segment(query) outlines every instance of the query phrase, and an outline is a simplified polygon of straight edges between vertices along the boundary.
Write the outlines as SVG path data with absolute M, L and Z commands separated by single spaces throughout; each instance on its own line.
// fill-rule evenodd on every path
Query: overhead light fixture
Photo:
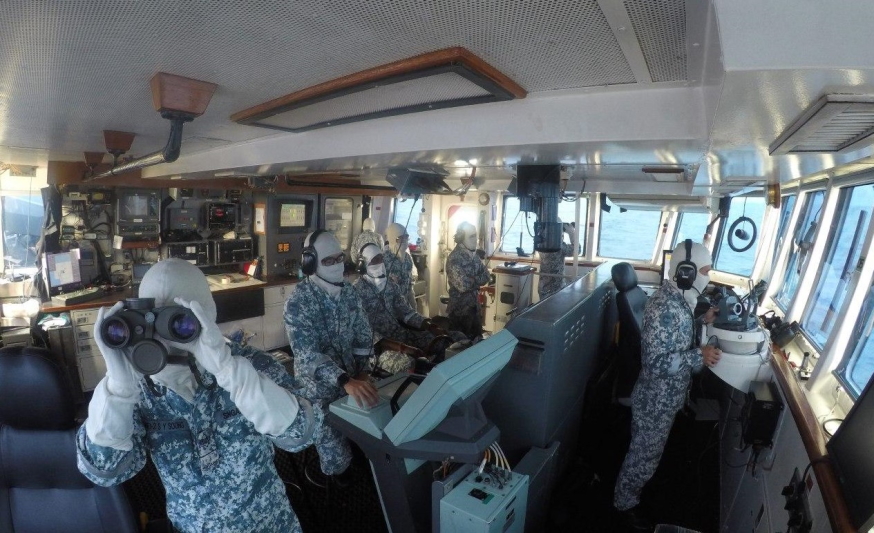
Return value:
M 769 155 L 781 155 L 793 153 L 831 153 L 853 150 L 870 143 L 868 139 L 874 132 L 874 95 L 833 94 L 824 96 L 815 102 L 769 146 Z
M 659 182 L 675 182 L 684 181 L 686 169 L 682 167 L 647 166 L 641 168 L 642 172 L 651 176 L 654 181 Z
M 496 69 L 464 48 L 454 47 L 424 54 L 366 70 L 300 90 L 233 114 L 230 118 L 236 123 L 286 131 L 297 132 L 378 118 L 452 107 L 501 101 L 526 97 L 527 91 Z

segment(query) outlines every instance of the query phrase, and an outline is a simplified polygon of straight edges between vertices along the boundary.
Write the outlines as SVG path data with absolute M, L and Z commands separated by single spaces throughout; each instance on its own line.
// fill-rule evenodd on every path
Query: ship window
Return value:
M 863 246 L 871 218 L 871 210 L 874 205 L 874 185 L 866 184 L 841 190 L 826 247 L 825 261 L 820 269 L 815 291 L 802 323 L 803 329 L 814 344 L 819 348 L 823 348 L 833 328 L 844 301 L 854 281 L 854 276 L 861 268 L 860 261 Z
M 691 212 L 687 213 L 680 213 L 676 231 L 670 249 L 674 249 L 678 243 L 687 239 L 691 239 L 696 242 L 702 242 L 707 226 L 710 222 L 708 213 L 698 213 Z
M 788 224 L 796 203 L 797 195 L 787 195 L 782 197 L 782 206 L 779 223 L 776 235 L 778 236 L 773 250 L 771 262 L 772 267 L 776 264 L 777 256 L 785 241 L 786 233 L 788 229 Z
M 409 198 L 405 199 L 401 199 L 395 198 L 394 204 L 393 222 L 399 223 L 405 227 L 408 235 L 410 244 L 416 245 L 419 239 L 418 228 L 419 221 L 422 205 L 421 199 L 415 201 Z
M 789 305 L 796 294 L 802 273 L 807 263 L 820 217 L 824 200 L 825 192 L 820 190 L 805 195 L 803 206 L 792 235 L 791 249 L 786 266 L 783 283 L 775 298 L 776 303 L 783 311 L 787 310 Z
M 39 240 L 43 221 L 43 204 L 41 195 L 20 194 L 22 195 L 3 195 L 0 199 L 0 213 L 2 217 L 0 224 L 2 231 L 2 245 L 0 251 L 2 251 L 4 271 L 8 273 L 32 273 L 36 271 L 35 263 L 37 259 L 36 246 Z
M 757 250 L 761 242 L 761 224 L 764 216 L 765 206 L 765 199 L 759 195 L 754 197 L 737 197 L 732 200 L 728 218 L 721 224 L 719 243 L 715 251 L 714 269 L 743 276 L 751 276 Z M 748 224 L 742 224 L 732 232 L 728 231 L 732 224 L 739 218 L 745 216 L 755 222 L 757 231 L 756 242 L 746 250 L 738 253 L 730 248 L 729 241 L 730 234 L 736 234 L 738 230 L 744 230 L 751 239 L 752 235 L 752 226 Z M 750 242 L 738 238 L 737 235 L 733 235 L 731 242 L 739 249 L 744 248 Z
M 837 375 L 853 397 L 857 399 L 863 389 L 874 373 L 874 341 L 871 337 L 871 333 L 874 328 L 874 285 L 869 290 L 857 319 L 852 336 L 853 341 L 847 349 L 847 354 L 836 370 Z
M 661 210 L 651 210 L 629 209 L 624 211 L 614 204 L 609 211 L 601 211 L 598 253 L 599 257 L 605 257 L 647 261 L 652 261 L 656 241 L 660 230 Z
M 504 195 L 502 222 L 502 236 L 500 241 L 499 250 L 506 253 L 517 253 L 517 247 L 527 254 L 533 253 L 533 247 L 534 223 L 537 219 L 534 213 L 520 212 L 519 207 L 519 200 L 516 196 Z M 576 200 L 567 199 L 558 203 L 558 216 L 563 222 L 570 223 L 576 219 Z M 582 229 L 578 237 L 582 249 L 585 249 L 585 244 L 587 220 L 588 199 L 580 196 L 580 225 Z M 569 242 L 569 237 L 565 237 L 565 242 Z

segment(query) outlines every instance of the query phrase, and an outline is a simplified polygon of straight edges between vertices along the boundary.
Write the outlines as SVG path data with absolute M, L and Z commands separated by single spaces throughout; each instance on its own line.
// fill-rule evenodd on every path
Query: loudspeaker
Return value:
M 747 444 L 758 446 L 772 446 L 774 433 L 778 423 L 780 414 L 783 409 L 783 404 L 773 382 L 752 381 L 747 394 L 741 417 L 743 441 Z
M 323 229 L 319 229 L 314 232 L 305 243 L 305 245 L 302 251 L 301 262 L 301 270 L 303 274 L 308 276 L 315 274 L 317 269 L 319 260 L 317 252 L 314 245 L 320 235 L 327 232 Z
M 693 286 L 694 282 L 697 277 L 698 269 L 697 265 L 691 260 L 692 239 L 685 239 L 686 258 L 678 264 L 675 270 L 674 280 L 680 290 L 690 290 Z

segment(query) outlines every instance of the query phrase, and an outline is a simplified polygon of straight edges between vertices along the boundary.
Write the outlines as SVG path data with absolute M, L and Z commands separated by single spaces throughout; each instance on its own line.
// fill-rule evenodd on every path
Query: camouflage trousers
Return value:
M 352 456 L 352 450 L 349 442 L 342 434 L 339 430 L 330 426 L 326 422 L 323 427 L 322 431 L 318 432 L 315 443 L 319 458 L 321 471 L 326 475 L 335 475 L 343 473 L 351 464 Z M 327 405 L 323 408 L 327 411 Z
M 658 466 L 671 430 L 677 409 L 674 405 L 667 406 L 662 402 L 648 400 L 645 394 L 633 395 L 631 434 L 631 443 L 619 473 L 614 492 L 614 506 L 617 510 L 624 511 L 639 505 L 641 492 L 644 486 L 654 474 Z

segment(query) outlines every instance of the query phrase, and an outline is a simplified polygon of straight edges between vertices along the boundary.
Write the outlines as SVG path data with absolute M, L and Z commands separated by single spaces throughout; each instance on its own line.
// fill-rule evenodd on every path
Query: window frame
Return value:
M 798 207 L 798 200 L 796 196 L 796 205 L 793 209 L 799 209 L 798 215 L 795 219 L 791 234 L 783 236 L 792 238 L 779 244 L 783 246 L 789 246 L 785 259 L 782 264 L 780 285 L 774 293 L 772 299 L 775 305 L 785 314 L 791 307 L 799 292 L 804 274 L 809 266 L 813 257 L 812 248 L 808 251 L 802 271 L 799 275 L 794 292 L 784 305 L 779 298 L 785 288 L 791 262 L 796 255 L 792 253 L 792 247 L 799 232 L 803 235 L 807 231 L 803 226 L 808 214 L 808 210 L 812 207 L 813 196 L 822 192 L 822 200 L 816 215 L 819 219 L 815 220 L 817 225 L 814 242 L 822 225 L 827 204 L 827 190 L 823 188 L 819 188 L 804 191 L 800 207 Z M 791 213 L 787 220 L 791 222 Z M 787 228 L 791 225 L 787 222 Z
M 601 253 L 601 245 L 603 241 L 603 232 L 605 227 L 604 220 L 604 212 L 600 207 L 599 201 L 597 219 L 598 236 L 593 251 L 594 256 L 601 259 L 616 260 L 620 260 L 635 263 L 640 263 L 653 264 L 657 261 L 656 254 L 661 256 L 662 251 L 657 249 L 660 243 L 660 236 L 666 216 L 666 211 L 659 209 L 651 209 L 625 208 L 627 212 L 648 212 L 657 213 L 659 217 L 654 229 L 654 240 L 649 255 L 642 259 L 626 257 L 618 257 L 603 255 Z M 617 203 L 610 207 L 619 208 Z
M 818 232 L 815 241 L 819 241 L 820 250 L 812 255 L 808 268 L 816 260 L 817 273 L 803 298 L 798 299 L 802 289 L 796 295 L 795 301 L 790 307 L 792 316 L 797 316 L 805 340 L 816 350 L 826 354 L 833 351 L 841 327 L 836 324 L 829 331 L 823 343 L 818 342 L 805 326 L 817 301 L 817 293 L 821 279 L 826 274 L 825 265 L 831 253 L 832 241 L 839 229 L 843 228 L 843 224 L 837 225 L 847 214 L 842 212 L 846 192 L 858 186 L 874 186 L 874 180 L 868 175 L 863 178 L 855 178 L 839 184 L 833 185 L 827 191 L 823 207 L 827 210 L 822 217 L 821 227 L 829 226 L 829 235 L 824 239 Z M 837 311 L 839 317 L 846 311 L 857 291 L 860 280 L 860 276 L 851 276 L 847 286 L 845 296 Z M 869 216 L 868 227 L 861 239 L 861 259 L 870 250 L 872 238 L 874 234 L 874 211 Z M 799 301 L 804 301 L 805 305 L 798 309 Z

